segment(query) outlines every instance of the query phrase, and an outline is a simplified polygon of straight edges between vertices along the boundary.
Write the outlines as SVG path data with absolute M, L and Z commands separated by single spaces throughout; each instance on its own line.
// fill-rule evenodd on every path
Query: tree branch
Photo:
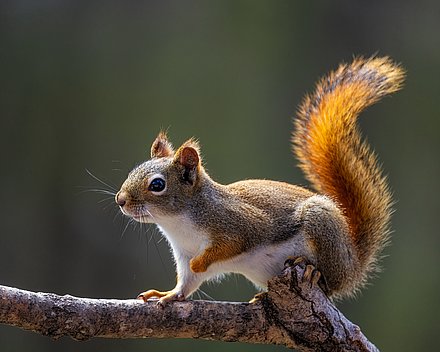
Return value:
M 303 279 L 305 269 L 302 265 L 286 268 L 282 274 L 270 280 L 268 292 L 261 295 L 260 300 L 255 303 L 236 303 L 205 301 L 172 302 L 163 307 L 154 302 L 144 302 L 136 300 L 116 300 L 77 298 L 69 295 L 61 296 L 49 293 L 36 293 L 0 285 L 0 323 L 15 326 L 55 338 L 69 336 L 77 340 L 86 340 L 93 337 L 116 338 L 138 338 L 142 337 L 171 338 L 198 338 L 212 340 L 284 345 L 302 351 L 378 351 L 376 347 L 366 339 L 358 327 L 345 318 L 339 310 L 332 304 L 319 287 Z

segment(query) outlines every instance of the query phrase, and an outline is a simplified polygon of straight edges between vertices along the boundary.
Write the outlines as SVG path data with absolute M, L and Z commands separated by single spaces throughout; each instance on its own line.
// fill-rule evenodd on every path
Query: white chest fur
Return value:
M 208 236 L 203 232 L 196 228 L 196 226 L 192 223 L 190 219 L 184 216 L 177 217 L 170 217 L 159 219 L 157 225 L 168 241 L 172 249 L 175 256 L 178 255 L 192 258 L 203 251 L 209 243 Z

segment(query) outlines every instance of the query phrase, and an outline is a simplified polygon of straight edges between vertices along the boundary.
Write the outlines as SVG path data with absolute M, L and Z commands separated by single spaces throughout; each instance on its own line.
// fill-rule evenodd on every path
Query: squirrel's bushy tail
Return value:
M 385 56 L 384 58 L 357 58 L 350 64 L 342 64 L 338 69 L 319 81 L 313 94 L 306 96 L 299 109 L 293 139 L 293 150 L 300 162 L 300 166 L 307 178 L 318 192 L 329 196 L 340 204 L 348 220 L 352 238 L 365 275 L 375 269 L 379 253 L 388 241 L 390 228 L 389 224 L 392 211 L 392 199 L 390 190 L 376 158 L 369 146 L 361 137 L 357 127 L 356 120 L 360 112 L 384 96 L 400 89 L 404 79 L 404 70 Z

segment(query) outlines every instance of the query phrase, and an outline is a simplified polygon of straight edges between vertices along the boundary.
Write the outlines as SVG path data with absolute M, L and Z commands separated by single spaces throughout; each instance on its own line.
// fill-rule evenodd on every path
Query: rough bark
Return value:
M 303 351 L 378 351 L 376 347 L 366 339 L 358 327 L 345 318 L 326 296 L 318 286 L 304 279 L 304 265 L 286 268 L 283 274 L 270 280 L 268 292 L 260 296 L 260 300 L 255 303 L 237 303 L 206 301 L 197 301 L 173 302 L 163 307 L 154 302 L 144 302 L 136 300 L 116 300 L 77 298 L 69 295 L 61 296 L 49 293 L 36 293 L 0 285 L 0 323 L 15 326 L 55 338 L 69 336 L 77 340 L 86 340 L 94 337 L 113 338 L 198 338 L 214 340 L 283 345 Z

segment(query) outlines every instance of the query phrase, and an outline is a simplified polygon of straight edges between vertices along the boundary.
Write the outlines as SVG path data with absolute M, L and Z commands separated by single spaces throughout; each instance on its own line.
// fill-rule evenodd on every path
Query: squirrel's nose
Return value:
M 127 192 L 123 191 L 120 191 L 116 194 L 115 199 L 116 203 L 121 207 L 122 207 L 126 204 L 128 196 Z

